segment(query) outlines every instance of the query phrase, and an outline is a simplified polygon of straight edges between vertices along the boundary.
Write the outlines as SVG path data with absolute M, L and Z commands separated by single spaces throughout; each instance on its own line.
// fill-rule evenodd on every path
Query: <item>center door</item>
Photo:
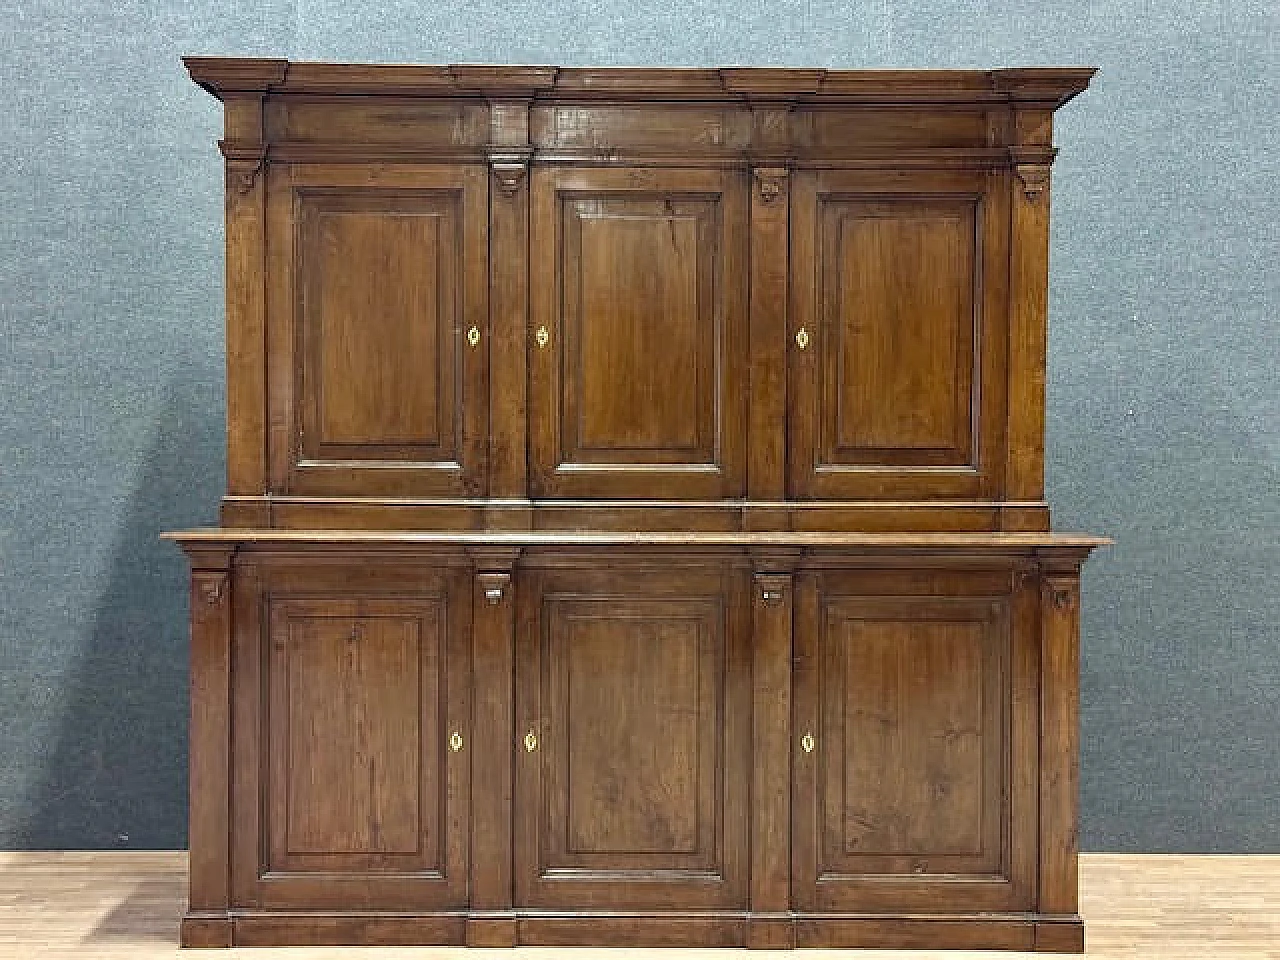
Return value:
M 515 786 L 515 896 L 518 909 L 620 912 L 639 910 L 686 911 L 745 907 L 747 889 L 747 785 L 750 766 L 748 600 L 743 578 L 734 570 L 691 566 L 678 572 L 617 568 L 609 571 L 583 568 L 527 571 L 519 592 L 521 608 L 516 672 L 518 738 Z
M 541 169 L 533 171 L 531 204 L 530 445 L 531 484 L 536 497 L 700 499 L 741 496 L 745 488 L 747 216 L 745 177 L 740 171 L 673 169 Z

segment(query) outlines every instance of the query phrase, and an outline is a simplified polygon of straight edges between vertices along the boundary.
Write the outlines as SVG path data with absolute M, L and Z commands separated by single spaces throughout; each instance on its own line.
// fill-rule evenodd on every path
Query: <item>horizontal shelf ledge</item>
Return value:
M 661 532 L 507 531 L 300 530 L 241 528 L 202 528 L 162 533 L 163 539 L 194 545 L 276 544 L 513 546 L 661 546 L 843 548 L 1003 548 L 1019 549 L 1058 548 L 1092 549 L 1114 543 L 1110 538 L 1078 533 L 1022 532 L 940 533 L 789 532 Z

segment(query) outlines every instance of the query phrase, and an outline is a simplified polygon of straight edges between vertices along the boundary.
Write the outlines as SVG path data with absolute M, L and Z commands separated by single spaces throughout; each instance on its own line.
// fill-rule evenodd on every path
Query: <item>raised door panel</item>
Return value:
M 465 904 L 468 783 L 465 749 L 468 681 L 466 577 L 425 570 L 396 570 L 373 565 L 367 571 L 272 571 L 261 597 L 261 704 L 243 706 L 260 721 L 238 736 L 237 751 L 245 763 L 240 779 L 260 786 L 261 808 L 237 820 L 243 855 L 255 846 L 257 855 L 239 857 L 234 870 L 253 892 L 252 905 L 301 908 L 358 904 L 374 908 L 444 908 Z
M 876 595 L 895 588 L 889 574 L 809 576 L 802 585 L 798 610 L 797 728 L 801 748 L 796 755 L 796 872 L 792 885 L 798 908 L 807 911 L 910 911 L 931 912 L 1027 909 L 1033 898 L 1034 794 L 1026 778 L 1035 761 L 1034 700 L 1022 697 L 1031 671 L 1031 637 L 1015 636 L 1014 620 L 1032 616 L 1029 597 L 1011 598 L 1009 574 L 992 575 L 987 596 L 977 595 L 982 583 L 962 584 L 961 595 L 946 595 L 917 578 L 917 594 Z M 898 574 L 909 590 L 912 578 Z
M 484 168 L 410 168 L 392 171 L 357 165 L 341 169 L 293 165 L 272 174 L 270 195 L 271 377 L 273 488 L 280 492 L 329 495 L 412 496 L 481 494 L 486 490 L 487 220 Z
M 796 176 L 794 247 L 789 473 L 792 496 L 820 498 L 895 498 L 993 496 L 1002 478 L 1000 447 L 1004 433 L 1004 253 L 1007 231 L 996 194 L 986 192 L 984 176 L 971 174 L 894 176 L 847 172 L 809 172 Z
M 531 467 L 535 496 L 694 497 L 740 495 L 744 484 L 746 323 L 745 308 L 745 185 L 738 173 L 708 170 L 584 170 L 538 169 L 534 171 L 532 201 Z
M 597 575 L 585 571 L 541 576 L 527 582 L 518 708 L 531 736 L 518 763 L 516 855 L 517 905 L 530 907 L 673 909 L 738 905 L 746 897 L 745 711 L 738 588 L 717 574 L 695 574 L 679 579 L 664 575 Z

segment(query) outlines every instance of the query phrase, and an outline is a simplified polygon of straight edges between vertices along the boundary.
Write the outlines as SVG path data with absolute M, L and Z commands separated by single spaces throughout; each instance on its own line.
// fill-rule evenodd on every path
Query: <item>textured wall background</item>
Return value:
M 0 0 L 0 333 L 0 847 L 176 847 L 185 843 L 185 571 L 178 551 L 155 540 L 160 529 L 213 521 L 224 478 L 220 105 L 188 82 L 178 56 L 189 53 L 410 62 L 490 61 L 577 64 L 977 67 L 1086 63 L 1102 67 L 1093 88 L 1059 114 L 1052 253 L 1048 476 L 1058 527 L 1112 533 L 1120 542 L 1090 563 L 1085 589 L 1083 705 L 1083 846 L 1105 850 L 1280 851 L 1280 583 L 1280 327 L 1277 323 L 1280 23 L 1271 0 L 1095 0 L 1088 2 L 741 0 L 591 3 L 580 0 L 344 3 L 340 0 Z

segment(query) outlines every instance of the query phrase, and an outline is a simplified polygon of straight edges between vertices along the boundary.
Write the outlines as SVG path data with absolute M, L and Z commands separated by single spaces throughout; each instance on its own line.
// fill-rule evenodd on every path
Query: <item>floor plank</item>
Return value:
M 183 908 L 186 856 L 176 852 L 0 853 L 0 960 L 61 960 L 74 957 L 101 960 L 195 960 L 199 957 L 286 960 L 334 960 L 352 955 L 350 948 L 277 948 L 269 950 L 181 951 L 176 946 L 177 922 Z M 1081 904 L 1087 927 L 1087 957 L 1097 960 L 1280 960 L 1280 856 L 1214 856 L 1085 854 L 1081 859 Z M 740 960 L 783 955 L 781 951 L 522 948 L 513 951 L 442 948 L 371 948 L 359 951 L 360 960 L 574 960 L 639 960 L 646 955 L 664 960 Z M 857 953 L 858 960 L 916 960 L 927 957 L 961 960 L 1029 957 L 1024 954 L 963 952 L 867 951 Z M 795 954 L 808 960 L 849 960 L 853 952 L 812 950 Z

